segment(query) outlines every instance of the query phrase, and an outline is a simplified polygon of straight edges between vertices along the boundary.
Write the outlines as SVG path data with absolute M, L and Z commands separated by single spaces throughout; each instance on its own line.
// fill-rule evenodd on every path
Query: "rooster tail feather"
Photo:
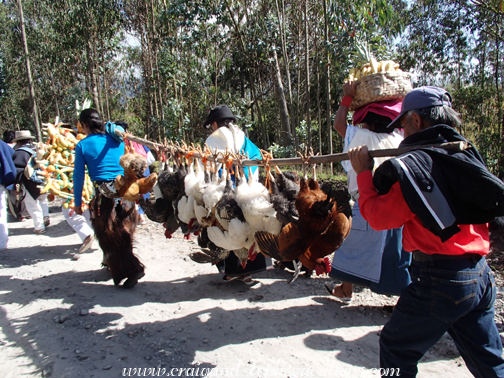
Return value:
M 224 251 L 221 249 L 214 250 L 205 248 L 200 251 L 194 252 L 189 255 L 192 260 L 198 263 L 208 263 L 215 264 L 229 256 L 229 251 Z
M 194 252 L 189 255 L 189 256 L 192 261 L 199 263 L 212 263 L 213 261 L 213 257 L 205 253 L 201 252 Z
M 279 246 L 278 241 L 278 236 L 265 231 L 259 231 L 254 234 L 256 242 L 260 250 L 265 256 L 273 258 L 280 261 L 284 261 L 280 254 Z

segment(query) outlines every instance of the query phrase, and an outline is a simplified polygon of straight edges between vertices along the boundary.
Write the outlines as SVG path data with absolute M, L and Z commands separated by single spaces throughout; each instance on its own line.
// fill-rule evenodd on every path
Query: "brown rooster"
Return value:
M 300 217 L 296 225 L 292 222 L 283 227 L 279 235 L 275 235 L 264 231 L 255 232 L 255 238 L 262 253 L 280 261 L 291 261 L 297 259 L 308 269 L 315 270 L 318 275 L 330 272 L 330 265 L 327 256 L 339 248 L 351 229 L 351 219 L 341 212 L 337 203 L 321 190 L 316 179 L 301 179 L 300 188 L 295 204 Z
M 126 154 L 122 156 L 119 163 L 124 169 L 124 175 L 118 175 L 115 181 L 115 186 L 118 197 L 122 197 L 126 200 L 134 202 L 137 201 L 140 195 L 150 192 L 155 184 L 157 179 L 157 174 L 155 173 L 150 174 L 147 178 L 143 178 L 143 175 L 147 167 L 147 161 L 142 155 L 135 153 L 131 154 Z

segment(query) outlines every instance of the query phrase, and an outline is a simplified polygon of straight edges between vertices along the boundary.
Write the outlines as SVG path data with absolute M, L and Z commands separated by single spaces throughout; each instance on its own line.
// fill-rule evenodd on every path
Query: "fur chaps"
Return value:
M 103 252 L 103 264 L 109 268 L 115 285 L 118 285 L 123 279 L 131 277 L 139 277 L 143 276 L 144 266 L 133 253 L 133 235 L 137 226 L 138 214 L 134 203 L 128 201 L 124 201 L 115 205 L 114 199 L 108 198 L 100 194 L 96 195 L 90 204 L 91 216 L 91 221 L 96 237 Z

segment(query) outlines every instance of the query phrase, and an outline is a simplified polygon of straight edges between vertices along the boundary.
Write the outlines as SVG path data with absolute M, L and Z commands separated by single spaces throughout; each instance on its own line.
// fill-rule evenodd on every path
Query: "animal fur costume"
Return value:
M 98 190 L 90 205 L 92 216 L 91 220 L 95 235 L 104 254 L 103 264 L 109 268 L 115 285 L 119 284 L 123 279 L 128 278 L 123 285 L 128 288 L 133 287 L 144 274 L 144 266 L 133 253 L 133 237 L 138 221 L 138 215 L 134 202 L 127 199 L 138 199 L 138 195 L 149 192 L 155 184 L 157 176 L 154 172 L 147 178 L 141 178 L 147 165 L 144 157 L 138 154 L 126 154 L 120 159 L 120 164 L 124 169 L 124 176 L 119 175 L 114 182 L 116 193 L 114 197 L 125 196 L 121 201 L 117 198 L 110 198 L 104 195 Z
M 96 195 L 90 204 L 90 208 L 92 216 L 91 220 L 95 235 L 103 252 L 103 264 L 109 268 L 115 285 L 118 285 L 123 279 L 128 278 L 123 285 L 126 287 L 131 287 L 135 285 L 138 279 L 143 276 L 144 266 L 133 253 L 133 235 L 137 226 L 138 214 L 134 203 L 127 201 L 121 201 L 103 196 L 98 190 Z

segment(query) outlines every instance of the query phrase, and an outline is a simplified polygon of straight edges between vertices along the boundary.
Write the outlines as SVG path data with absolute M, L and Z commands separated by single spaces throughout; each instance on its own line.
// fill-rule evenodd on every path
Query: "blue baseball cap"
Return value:
M 400 118 L 409 111 L 432 107 L 445 105 L 451 107 L 452 98 L 449 92 L 442 88 L 430 86 L 423 86 L 412 90 L 405 96 L 402 103 L 401 112 L 387 127 L 387 131 L 391 133 L 394 128 L 400 128 Z

